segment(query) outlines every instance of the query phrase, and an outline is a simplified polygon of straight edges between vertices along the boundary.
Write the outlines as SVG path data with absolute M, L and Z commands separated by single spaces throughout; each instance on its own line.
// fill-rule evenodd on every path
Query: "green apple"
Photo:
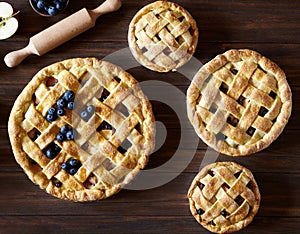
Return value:
M 18 23 L 17 19 L 13 17 L 16 14 L 13 14 L 13 7 L 8 3 L 4 2 L 0 2 L 0 40 L 6 39 L 10 37 L 16 32 L 18 27 Z

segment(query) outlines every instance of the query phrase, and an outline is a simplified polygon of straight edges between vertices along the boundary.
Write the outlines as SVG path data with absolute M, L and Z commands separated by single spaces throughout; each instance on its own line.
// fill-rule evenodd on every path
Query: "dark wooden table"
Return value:
M 41 190 L 28 179 L 14 159 L 8 138 L 7 127 L 8 116 L 15 99 L 37 71 L 50 64 L 67 58 L 95 56 L 101 59 L 111 53 L 128 46 L 127 39 L 127 31 L 130 20 L 139 9 L 151 1 L 126 0 L 119 11 L 100 17 L 97 22 L 96 27 L 70 41 L 41 57 L 31 56 L 24 60 L 18 67 L 10 69 L 5 66 L 3 59 L 8 52 L 24 47 L 31 36 L 83 7 L 94 8 L 102 1 L 70 1 L 69 8 L 62 14 L 52 18 L 37 16 L 30 7 L 28 1 L 17 1 L 7 0 L 20 12 L 20 26 L 18 32 L 12 37 L 6 40 L 0 41 L 0 104 L 1 108 L 0 121 L 0 186 L 0 233 L 207 233 L 190 214 L 186 194 L 190 184 L 197 172 L 207 149 L 206 145 L 200 140 L 195 154 L 191 162 L 175 179 L 164 185 L 152 189 L 140 190 L 125 190 L 106 200 L 89 203 L 75 203 L 54 198 Z M 181 0 L 177 2 L 190 12 L 196 20 L 200 31 L 199 43 L 195 55 L 198 60 L 205 63 L 218 54 L 232 48 L 248 48 L 258 51 L 277 63 L 285 72 L 293 93 L 293 111 L 289 122 L 281 135 L 269 148 L 251 156 L 236 158 L 220 155 L 216 161 L 235 161 L 249 168 L 253 173 L 259 185 L 262 197 L 261 207 L 253 222 L 240 233 L 299 233 L 300 225 L 300 158 L 299 133 L 300 98 L 297 94 L 300 90 L 300 2 L 296 0 L 290 1 L 272 1 L 246 0 L 236 1 L 216 0 L 212 1 L 200 0 Z M 157 120 L 166 125 L 167 135 L 165 144 L 151 156 L 147 169 L 159 167 L 171 159 L 178 146 L 181 133 L 178 116 L 167 105 L 153 100 L 153 107 Z M 140 67 L 128 70 L 139 81 L 163 80 L 185 93 L 190 80 L 178 73 L 159 74 Z M 194 154 L 192 145 L 186 142 L 180 156 Z M 193 135 L 193 128 L 187 123 L 186 131 Z

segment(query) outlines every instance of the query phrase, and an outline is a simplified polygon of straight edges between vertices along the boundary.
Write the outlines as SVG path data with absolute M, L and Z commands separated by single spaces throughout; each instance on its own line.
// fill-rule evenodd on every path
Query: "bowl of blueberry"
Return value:
M 31 6 L 35 12 L 42 16 L 54 16 L 62 12 L 67 6 L 69 2 L 69 0 L 29 0 L 29 2 Z

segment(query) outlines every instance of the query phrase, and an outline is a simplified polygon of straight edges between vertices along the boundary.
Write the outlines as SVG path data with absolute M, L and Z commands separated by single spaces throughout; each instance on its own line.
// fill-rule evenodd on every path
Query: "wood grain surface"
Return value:
M 97 57 L 101 59 L 114 52 L 127 47 L 127 30 L 131 19 L 139 9 L 150 2 L 149 0 L 124 0 L 122 8 L 116 12 L 102 16 L 98 19 L 95 27 L 41 57 L 31 56 L 26 59 L 16 68 L 7 68 L 2 60 L 8 52 L 25 47 L 30 37 L 54 23 L 84 7 L 91 9 L 99 5 L 101 1 L 92 0 L 82 1 L 71 1 L 66 11 L 56 17 L 42 17 L 34 13 L 27 1 L 6 0 L 21 12 L 19 18 L 19 29 L 15 35 L 8 39 L 0 41 L 0 143 L 0 233 L 147 233 L 209 233 L 197 223 L 190 213 L 186 194 L 191 182 L 198 171 L 207 149 L 206 145 L 200 140 L 196 147 L 187 140 L 183 140 L 184 146 L 180 151 L 181 160 L 177 162 L 185 170 L 169 183 L 155 188 L 143 190 L 123 190 L 116 195 L 105 200 L 88 203 L 75 203 L 54 198 L 41 190 L 28 179 L 14 159 L 8 138 L 7 123 L 9 114 L 15 99 L 37 71 L 54 62 L 73 57 Z M 195 57 L 204 64 L 218 54 L 232 48 L 248 48 L 258 51 L 278 64 L 285 72 L 293 93 L 293 111 L 289 122 L 280 137 L 265 150 L 247 157 L 232 157 L 220 155 L 216 161 L 234 161 L 243 165 L 252 171 L 260 188 L 262 198 L 261 207 L 253 222 L 239 233 L 299 233 L 300 225 L 300 148 L 299 144 L 300 122 L 300 99 L 298 94 L 300 90 L 300 4 L 298 0 L 289 1 L 267 0 L 229 0 L 178 0 L 177 2 L 188 10 L 196 20 L 200 31 L 199 41 Z M 172 109 L 162 102 L 153 101 L 153 108 L 157 121 L 163 123 L 167 131 L 166 141 L 159 150 L 152 155 L 146 169 L 156 168 L 170 160 L 176 151 L 182 134 L 179 118 Z M 137 67 L 127 70 L 139 81 L 163 81 L 179 89 L 184 95 L 191 80 L 178 73 L 159 74 L 142 67 Z M 186 133 L 196 136 L 189 122 L 183 124 Z M 185 155 L 194 155 L 191 162 L 185 167 Z

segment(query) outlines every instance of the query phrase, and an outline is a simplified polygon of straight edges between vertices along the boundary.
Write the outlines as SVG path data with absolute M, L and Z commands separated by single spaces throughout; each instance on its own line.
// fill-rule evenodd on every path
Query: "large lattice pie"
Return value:
M 222 54 L 217 56 L 201 68 L 195 76 L 187 92 L 187 102 L 188 116 L 196 132 L 203 141 L 216 150 L 225 154 L 237 156 L 251 154 L 261 150 L 268 146 L 279 136 L 287 122 L 291 113 L 292 103 L 291 91 L 286 79 L 284 72 L 273 62 L 256 52 L 249 50 L 230 50 Z
M 211 164 L 203 168 L 194 179 L 188 191 L 188 196 L 190 204 L 190 211 L 197 221 L 204 227 L 212 232 L 219 233 L 227 233 L 237 231 L 248 225 L 253 219 L 259 208 L 260 202 L 260 193 L 255 180 L 251 172 L 241 165 L 231 162 L 216 162 L 218 163 Z
M 164 1 L 156 1 L 142 8 L 134 17 L 129 25 L 128 40 L 131 51 L 138 62 L 144 66 L 152 70 L 162 72 L 167 72 L 173 70 L 185 64 L 192 56 L 196 48 L 198 40 L 198 29 L 195 21 L 189 13 L 182 7 L 172 2 Z
M 51 194 L 57 197 L 77 201 L 89 201 L 108 197 L 116 193 L 126 184 L 146 165 L 149 155 L 153 149 L 155 134 L 154 118 L 151 105 L 141 90 L 136 80 L 129 74 L 117 66 L 94 58 L 75 58 L 56 63 L 45 68 L 36 74 L 17 99 L 12 109 L 9 121 L 9 135 L 15 157 L 30 179 Z

